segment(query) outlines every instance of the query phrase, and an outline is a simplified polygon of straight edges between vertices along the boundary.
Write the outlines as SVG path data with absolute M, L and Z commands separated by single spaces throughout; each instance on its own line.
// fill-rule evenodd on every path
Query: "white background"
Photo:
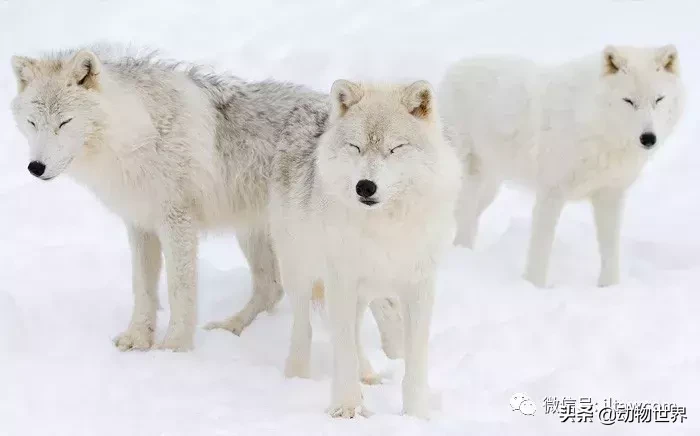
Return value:
M 700 285 L 700 204 L 698 119 L 700 95 L 700 5 L 695 1 L 371 1 L 176 1 L 0 0 L 0 112 L 0 435 L 354 435 L 697 434 L 700 429 Z M 269 77 L 303 83 L 326 92 L 335 78 L 410 80 L 424 78 L 436 83 L 448 64 L 463 56 L 485 53 L 515 53 L 551 63 L 601 50 L 605 44 L 677 44 L 689 100 L 682 123 L 649 165 L 630 194 L 623 230 L 622 285 L 596 289 L 598 258 L 589 204 L 569 205 L 560 221 L 551 268 L 552 289 L 537 289 L 520 280 L 530 223 L 531 195 L 506 188 L 485 215 L 475 252 L 454 247 L 441 269 L 430 349 L 430 378 L 436 407 L 429 423 L 399 415 L 402 361 L 388 361 L 382 353 L 373 320 L 367 316 L 363 334 L 374 366 L 388 377 L 384 385 L 364 388 L 366 406 L 377 414 L 370 419 L 334 420 L 324 414 L 329 395 L 331 349 L 322 319 L 315 319 L 312 380 L 285 380 L 282 373 L 292 321 L 286 298 L 275 313 L 262 315 L 241 337 L 198 329 L 195 351 L 183 355 L 166 352 L 119 353 L 110 340 L 126 326 L 131 312 L 130 260 L 125 233 L 118 218 L 106 212 L 88 192 L 64 176 L 46 184 L 28 175 L 26 143 L 15 128 L 8 105 L 16 90 L 9 62 L 11 54 L 29 55 L 101 40 L 152 46 L 172 57 L 210 64 L 250 80 Z M 200 324 L 227 316 L 243 306 L 250 291 L 250 275 L 231 234 L 207 235 L 200 256 Z M 627 402 L 673 402 L 687 407 L 688 420 L 682 424 L 564 424 L 541 408 L 544 396 L 591 397 L 602 406 L 605 397 Z M 535 417 L 511 411 L 507 401 L 514 392 L 527 392 L 539 406 Z M 168 304 L 160 315 L 159 334 L 164 333 Z M 163 281 L 160 300 L 168 302 Z

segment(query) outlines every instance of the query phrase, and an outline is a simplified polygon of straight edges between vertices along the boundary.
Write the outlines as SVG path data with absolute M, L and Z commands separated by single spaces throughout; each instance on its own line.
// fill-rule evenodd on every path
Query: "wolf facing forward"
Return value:
M 330 98 L 332 109 L 326 127 L 325 114 L 299 113 L 299 123 L 309 126 L 320 125 L 308 131 L 320 140 L 309 141 L 307 132 L 289 140 L 292 144 L 275 157 L 271 198 L 270 226 L 284 287 L 292 302 L 294 317 L 291 344 L 286 370 L 288 376 L 308 377 L 311 334 L 308 302 L 313 283 L 323 282 L 332 330 L 334 369 L 331 404 L 328 410 L 331 416 L 349 418 L 364 412 L 358 374 L 365 383 L 375 376 L 359 342 L 359 328 L 367 302 L 380 297 L 399 296 L 403 316 L 405 375 L 403 382 L 403 405 L 405 413 L 421 417 L 429 415 L 427 372 L 428 341 L 438 261 L 452 242 L 455 232 L 454 210 L 461 183 L 460 165 L 454 149 L 444 136 L 431 85 L 424 81 L 403 85 L 359 84 L 339 79 L 333 85 Z
M 171 313 L 167 331 L 158 348 L 181 350 L 192 349 L 196 321 L 198 232 L 209 229 L 234 229 L 253 276 L 252 298 L 238 314 L 224 321 L 207 325 L 240 333 L 261 311 L 272 309 L 282 296 L 276 258 L 271 246 L 267 226 L 268 181 L 273 156 L 288 132 L 307 128 L 290 122 L 292 114 L 327 97 L 303 87 L 271 81 L 247 83 L 234 77 L 203 72 L 204 68 L 159 60 L 153 55 L 115 53 L 112 47 L 92 47 L 33 58 L 15 56 L 11 59 L 19 90 L 11 105 L 17 126 L 29 143 L 30 155 L 29 172 L 42 180 L 50 180 L 65 172 L 90 189 L 108 209 L 124 218 L 132 253 L 134 308 L 128 328 L 114 340 L 120 350 L 152 348 L 156 324 L 157 286 L 164 256 Z M 392 317 L 390 306 L 378 300 L 374 315 Z

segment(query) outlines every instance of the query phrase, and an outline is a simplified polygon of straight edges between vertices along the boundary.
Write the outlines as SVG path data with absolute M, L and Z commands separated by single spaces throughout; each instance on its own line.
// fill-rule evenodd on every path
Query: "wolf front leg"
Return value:
M 289 250 L 279 250 L 280 262 L 279 264 L 283 285 L 292 307 L 293 320 L 288 357 L 285 363 L 285 377 L 291 377 L 310 378 L 310 359 L 312 336 L 312 329 L 310 321 L 310 304 L 313 284 L 306 270 L 307 265 L 299 261 L 299 255 Z
M 614 285 L 619 282 L 619 252 L 622 211 L 624 203 L 624 190 L 610 188 L 598 191 L 592 196 L 591 201 L 593 206 L 601 263 L 601 268 L 598 283 L 600 287 Z
M 405 373 L 402 384 L 403 402 L 403 410 L 405 414 L 427 419 L 430 411 L 428 377 L 428 344 L 434 299 L 434 274 L 429 274 L 422 281 L 412 288 L 403 290 L 401 301 L 403 312 L 405 343 L 404 347 Z
M 358 297 L 357 282 L 348 283 L 346 276 L 339 277 L 335 274 L 328 274 L 334 278 L 327 280 L 326 296 L 331 327 L 333 350 L 333 374 L 331 394 L 331 404 L 327 411 L 332 417 L 353 418 L 357 413 L 366 414 L 362 407 L 362 398 L 361 387 L 358 379 L 359 367 L 356 332 Z
M 134 296 L 134 304 L 131 320 L 127 330 L 115 338 L 114 343 L 122 351 L 136 349 L 141 350 L 150 348 L 153 344 L 153 338 L 156 325 L 156 313 L 158 304 L 157 291 L 162 262 L 160 241 L 155 233 L 147 232 L 127 223 L 128 236 L 132 255 L 132 288 Z
M 158 348 L 179 351 L 185 351 L 193 348 L 193 339 L 196 321 L 197 299 L 197 267 L 198 235 L 191 216 L 188 210 L 174 207 L 167 215 L 165 222 L 160 232 L 160 237 L 165 258 L 170 309 L 170 319 L 164 340 L 159 344 Z
M 277 259 L 273 250 L 271 238 L 266 228 L 248 229 L 236 232 L 240 247 L 245 256 L 252 274 L 252 294 L 250 299 L 243 309 L 235 315 L 222 321 L 212 322 L 204 327 L 209 330 L 219 328 L 227 330 L 239 336 L 246 327 L 263 311 L 273 309 L 282 297 L 283 293 L 280 280 Z
M 533 211 L 532 226 L 527 258 L 527 262 L 525 274 L 525 279 L 539 287 L 545 287 L 547 282 L 547 276 L 549 263 L 557 224 L 565 202 L 562 196 L 545 193 L 538 193 Z

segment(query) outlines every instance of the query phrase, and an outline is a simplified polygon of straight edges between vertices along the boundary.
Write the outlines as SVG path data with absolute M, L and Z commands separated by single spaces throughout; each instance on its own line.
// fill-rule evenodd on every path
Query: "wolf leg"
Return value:
M 288 356 L 285 363 L 285 377 L 290 377 L 310 378 L 310 358 L 312 338 L 312 328 L 310 323 L 311 285 L 311 281 L 302 279 L 299 275 L 298 267 L 289 271 L 285 271 L 283 278 L 283 282 L 288 296 L 292 305 L 293 315 L 293 321 L 289 352 Z
M 367 302 L 362 299 L 358 299 L 357 308 L 357 317 L 355 327 L 355 332 L 358 360 L 360 381 L 365 384 L 372 385 L 381 383 L 381 376 L 374 371 L 366 355 L 361 342 L 361 328 L 367 306 Z
M 243 309 L 235 315 L 222 321 L 212 322 L 204 327 L 209 330 L 219 328 L 230 331 L 239 336 L 245 328 L 250 325 L 260 312 L 273 309 L 283 295 L 276 256 L 273 250 L 271 238 L 267 229 L 262 229 L 248 229 L 237 233 L 239 244 L 248 262 L 252 275 L 252 294 L 250 299 Z
M 134 349 L 149 349 L 153 344 L 153 338 L 156 325 L 156 312 L 158 305 L 157 290 L 162 262 L 160 241 L 155 233 L 146 232 L 127 224 L 127 228 L 132 257 L 132 288 L 134 296 L 134 303 L 132 316 L 128 329 L 114 339 L 115 345 L 122 351 Z
M 469 154 L 464 165 L 464 171 L 465 179 L 461 190 L 456 209 L 456 216 L 458 229 L 455 239 L 455 244 L 464 246 L 468 248 L 474 248 L 481 214 L 493 201 L 498 192 L 501 182 L 485 171 L 479 157 L 473 154 Z
M 601 262 L 601 268 L 598 283 L 599 286 L 608 286 L 617 284 L 619 281 L 619 252 L 622 212 L 624 201 L 624 191 L 617 189 L 606 189 L 596 192 L 591 199 L 593 207 Z
M 198 235 L 191 216 L 186 209 L 173 208 L 167 215 L 161 231 L 160 238 L 163 248 L 166 266 L 170 312 L 170 319 L 164 340 L 159 344 L 158 348 L 179 351 L 190 350 L 193 346 L 193 339 L 196 322 L 197 300 L 197 265 Z
M 403 355 L 403 323 L 401 315 L 400 303 L 398 299 L 394 297 L 378 298 L 371 301 L 369 306 L 377 324 L 380 334 L 382 346 L 384 352 L 388 358 L 393 359 L 401 358 Z
M 405 340 L 405 375 L 402 383 L 403 405 L 403 413 L 421 418 L 428 418 L 430 410 L 429 403 L 428 368 L 428 344 L 434 299 L 434 281 L 433 274 L 429 274 L 426 278 L 413 289 L 405 290 L 402 295 L 401 302 L 403 311 Z
M 564 205 L 564 200 L 561 196 L 538 193 L 533 211 L 532 226 L 527 258 L 526 268 L 524 278 L 540 288 L 546 286 L 548 269 L 554 238 L 556 227 Z
M 352 418 L 358 413 L 362 414 L 362 396 L 360 384 L 358 379 L 359 369 L 356 332 L 358 297 L 357 283 L 348 283 L 345 275 L 340 279 L 334 270 L 327 281 L 326 297 L 331 325 L 331 334 L 333 346 L 333 373 L 331 395 L 331 404 L 327 411 L 332 417 Z

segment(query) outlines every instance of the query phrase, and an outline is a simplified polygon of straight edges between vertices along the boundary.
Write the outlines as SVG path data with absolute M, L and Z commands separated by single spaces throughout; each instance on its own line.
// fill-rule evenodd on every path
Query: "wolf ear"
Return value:
M 627 64 L 626 60 L 619 52 L 616 47 L 608 45 L 610 46 L 606 46 L 603 52 L 603 70 L 605 75 L 610 75 L 615 74 L 621 71 L 625 71 Z
M 363 98 L 364 93 L 360 85 L 346 80 L 339 79 L 334 82 L 331 88 L 332 112 L 335 118 L 342 117 L 347 111 L 351 107 L 359 102 Z
M 427 119 L 432 115 L 434 100 L 432 85 L 427 81 L 421 80 L 413 83 L 404 89 L 402 101 L 412 115 L 420 119 Z
M 11 63 L 17 82 L 18 92 L 22 92 L 33 78 L 35 78 L 37 61 L 31 58 L 20 56 L 12 56 Z
M 97 76 L 99 76 L 101 69 L 101 63 L 95 54 L 88 50 L 81 50 L 75 54 L 68 64 L 70 69 L 70 77 L 73 83 L 88 89 L 96 88 L 98 84 Z
M 660 72 L 661 68 L 662 69 L 670 73 L 678 75 L 680 71 L 680 67 L 678 57 L 678 52 L 674 44 L 671 44 L 660 47 L 657 51 L 656 61 Z

